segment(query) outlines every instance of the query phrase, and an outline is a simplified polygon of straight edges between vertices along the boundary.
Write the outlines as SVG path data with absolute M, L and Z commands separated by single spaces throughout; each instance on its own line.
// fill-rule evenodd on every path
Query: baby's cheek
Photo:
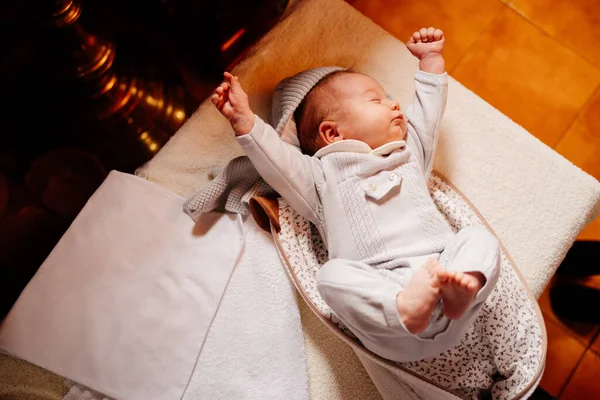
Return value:
M 407 125 L 406 121 L 403 121 L 402 128 L 402 139 L 404 140 L 406 138 L 407 134 Z

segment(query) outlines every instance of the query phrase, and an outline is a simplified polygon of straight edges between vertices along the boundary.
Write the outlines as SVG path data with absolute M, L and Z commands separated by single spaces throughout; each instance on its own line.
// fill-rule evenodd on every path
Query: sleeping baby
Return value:
M 224 81 L 211 97 L 212 102 L 229 121 L 240 144 L 261 176 L 300 214 L 311 221 L 318 229 L 328 249 L 329 259 L 317 273 L 317 289 L 338 318 L 352 331 L 365 347 L 384 358 L 396 361 L 414 361 L 437 355 L 458 344 L 470 326 L 498 279 L 500 267 L 500 251 L 498 241 L 485 228 L 471 226 L 455 233 L 435 205 L 427 187 L 438 138 L 438 130 L 445 106 L 447 91 L 447 76 L 443 57 L 444 35 L 440 29 L 424 28 L 411 36 L 406 46 L 419 61 L 419 70 L 414 77 L 415 95 L 414 103 L 403 111 L 398 102 L 389 98 L 381 85 L 370 76 L 350 70 L 334 67 L 317 68 L 302 72 L 281 82 L 276 89 L 277 103 L 273 114 L 281 117 L 277 130 L 291 130 L 290 124 L 294 122 L 301 151 L 280 139 L 277 131 L 253 113 L 238 78 L 226 72 Z

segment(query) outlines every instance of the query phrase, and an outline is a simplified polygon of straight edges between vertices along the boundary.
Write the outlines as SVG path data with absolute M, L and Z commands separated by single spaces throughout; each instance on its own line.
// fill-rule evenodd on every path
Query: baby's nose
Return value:
M 397 111 L 395 110 L 400 110 L 400 107 L 398 102 L 397 101 L 393 101 L 392 100 L 391 105 L 392 110 Z

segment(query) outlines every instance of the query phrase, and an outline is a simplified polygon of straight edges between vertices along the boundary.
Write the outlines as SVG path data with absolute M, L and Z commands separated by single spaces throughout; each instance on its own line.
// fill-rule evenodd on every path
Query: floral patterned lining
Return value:
M 531 384 L 538 379 L 544 357 L 542 329 L 534 306 L 508 257 L 503 251 L 499 281 L 485 303 L 473 326 L 457 346 L 437 356 L 416 362 L 394 363 L 401 368 L 409 370 L 463 398 L 478 398 L 486 391 L 495 399 L 513 399 L 529 389 Z M 288 268 L 305 299 L 313 303 L 324 317 L 328 319 L 344 334 L 359 344 L 357 339 L 335 316 L 317 291 L 315 277 L 318 270 L 328 260 L 327 251 L 321 238 L 312 224 L 294 212 L 284 200 L 280 200 L 280 225 L 279 242 L 288 262 Z M 436 205 L 456 232 L 469 225 L 485 226 L 483 222 L 458 193 L 439 176 L 434 173 L 429 182 L 429 189 Z

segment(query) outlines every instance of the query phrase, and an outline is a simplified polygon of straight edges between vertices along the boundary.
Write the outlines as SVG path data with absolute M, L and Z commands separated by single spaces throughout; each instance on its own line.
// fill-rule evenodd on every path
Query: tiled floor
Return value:
M 434 26 L 443 29 L 446 35 L 445 56 L 449 73 L 466 86 L 595 178 L 600 180 L 600 40 L 600 0 L 429 0 L 425 2 L 404 0 L 348 0 L 352 5 L 399 39 L 405 41 L 414 30 L 423 26 Z M 564 399 L 600 399 L 600 342 L 599 327 L 559 320 L 550 307 L 549 290 L 545 291 L 540 300 L 548 331 L 548 350 L 546 368 L 541 386 L 554 396 Z M 580 235 L 580 239 L 600 240 L 600 218 L 588 226 Z

